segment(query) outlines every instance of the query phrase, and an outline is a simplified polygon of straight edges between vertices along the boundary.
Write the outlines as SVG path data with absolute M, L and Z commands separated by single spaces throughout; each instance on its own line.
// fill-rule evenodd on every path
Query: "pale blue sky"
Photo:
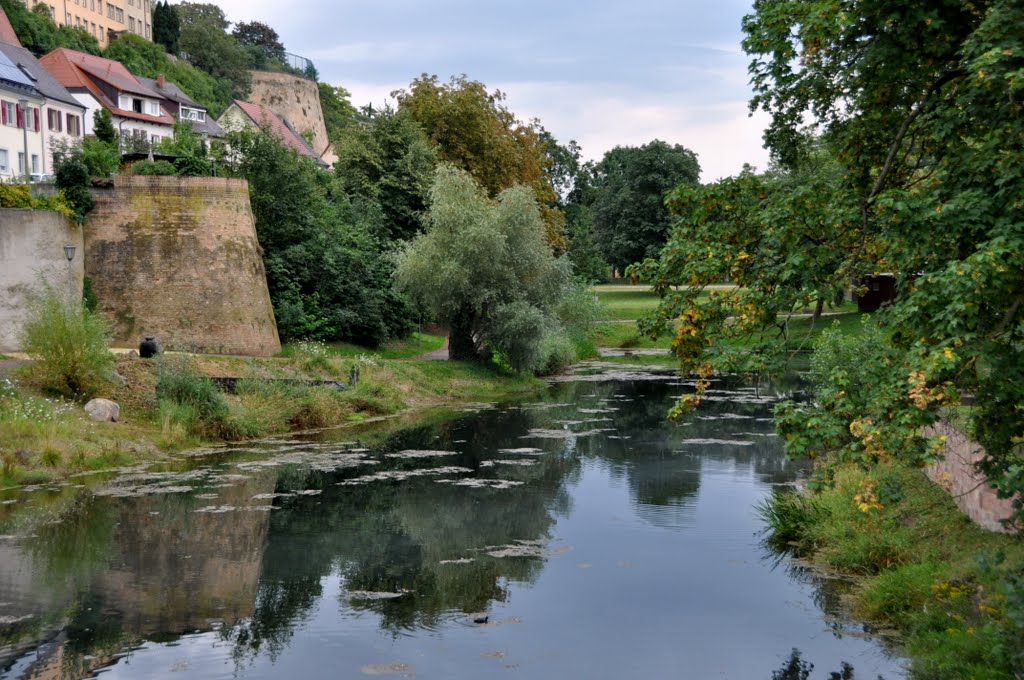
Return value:
M 216 0 L 232 21 L 261 20 L 276 28 L 288 50 L 314 60 L 324 81 L 347 87 L 355 105 L 382 104 L 392 90 L 404 87 L 423 72 L 444 78 L 461 73 L 507 93 L 509 107 L 522 119 L 536 117 L 561 141 L 577 139 L 587 157 L 597 158 L 616 145 L 639 145 L 656 138 L 686 146 L 698 153 L 704 182 L 737 173 L 745 162 L 764 168 L 768 154 L 760 147 L 764 117 L 748 118 L 748 60 L 739 48 L 742 16 L 751 11 L 749 0 L 588 0 L 521 0 L 516 4 L 460 0 L 378 0 L 357 2 L 322 0 Z

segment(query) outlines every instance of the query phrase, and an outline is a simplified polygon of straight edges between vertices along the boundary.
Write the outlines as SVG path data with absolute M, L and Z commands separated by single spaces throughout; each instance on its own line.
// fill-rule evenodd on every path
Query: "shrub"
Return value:
M 63 194 L 59 193 L 52 196 L 34 196 L 29 185 L 25 184 L 0 184 L 0 208 L 17 208 L 51 210 L 55 211 L 71 218 L 74 214 L 72 207 Z
M 174 165 L 168 161 L 162 160 L 158 161 L 138 161 L 131 166 L 131 175 L 168 176 L 176 175 L 177 171 Z
M 105 142 L 95 137 L 90 137 L 83 140 L 81 146 L 81 157 L 87 168 L 90 176 L 95 177 L 109 177 L 118 171 L 120 164 L 120 153 L 116 143 Z
M 23 348 L 34 361 L 31 371 L 35 381 L 43 388 L 73 398 L 85 398 L 93 395 L 105 385 L 111 374 L 114 358 L 108 349 L 108 331 L 105 319 L 80 305 L 78 300 L 68 301 L 50 286 L 44 286 L 43 291 L 30 297 L 28 317 L 23 330 Z
M 164 358 L 159 365 L 156 395 L 161 404 L 161 414 L 173 416 L 170 420 L 183 424 L 191 433 L 228 438 L 232 434 L 229 424 L 229 406 L 224 396 L 211 380 L 199 374 L 188 360 L 177 358 Z M 165 403 L 167 402 L 178 408 L 173 408 Z
M 55 186 L 62 193 L 73 212 L 73 216 L 78 223 L 84 222 L 86 214 L 94 207 L 95 201 L 90 190 L 90 170 L 84 160 L 82 145 L 77 144 L 54 145 L 54 164 Z

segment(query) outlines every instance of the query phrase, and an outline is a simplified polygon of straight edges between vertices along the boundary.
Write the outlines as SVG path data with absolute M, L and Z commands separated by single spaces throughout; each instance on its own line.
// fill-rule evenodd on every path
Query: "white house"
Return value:
M 0 178 L 9 180 L 24 176 L 28 173 L 42 174 L 45 150 L 41 128 L 41 111 L 45 100 L 33 84 L 29 76 L 4 54 L 0 51 Z
M 84 132 L 92 135 L 93 113 L 102 106 L 112 114 L 113 121 L 123 141 L 131 138 L 153 144 L 173 135 L 174 118 L 162 108 L 162 96 L 139 81 L 119 62 L 63 48 L 59 48 L 42 57 L 39 61 L 62 86 L 66 88 L 85 109 Z
M 9 59 L 30 81 L 43 100 L 39 123 L 41 138 L 40 169 L 31 171 L 37 175 L 49 175 L 53 173 L 52 154 L 55 142 L 73 143 L 80 140 L 84 134 L 84 117 L 85 109 L 35 58 L 28 50 L 20 46 L 0 41 L 0 53 Z M 35 115 L 33 112 L 31 121 L 33 130 L 35 126 Z

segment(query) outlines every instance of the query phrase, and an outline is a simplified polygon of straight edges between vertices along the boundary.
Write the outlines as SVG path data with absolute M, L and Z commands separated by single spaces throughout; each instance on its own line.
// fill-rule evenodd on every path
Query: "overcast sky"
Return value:
M 597 159 L 614 146 L 638 146 L 657 138 L 692 149 L 699 155 L 703 182 L 738 173 L 745 161 L 763 169 L 768 161 L 760 139 L 765 117 L 748 117 L 748 60 L 740 50 L 742 16 L 750 11 L 750 0 L 522 0 L 516 3 L 460 0 L 216 0 L 232 22 L 261 20 L 277 30 L 288 50 L 314 60 L 322 80 L 348 88 L 355 106 L 384 104 L 392 90 L 405 87 L 421 73 L 437 74 L 442 80 L 463 73 L 507 94 L 507 105 L 521 119 L 536 118 L 561 141 L 578 140 L 586 157 Z

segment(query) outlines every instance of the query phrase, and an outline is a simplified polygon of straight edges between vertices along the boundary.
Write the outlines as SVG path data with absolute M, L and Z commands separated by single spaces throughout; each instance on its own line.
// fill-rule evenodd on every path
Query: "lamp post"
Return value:
M 63 247 L 64 254 L 69 264 L 68 275 L 68 280 L 67 299 L 69 303 L 73 304 L 76 298 L 81 296 L 76 285 L 76 279 L 74 269 L 71 265 L 76 252 L 76 246 L 72 243 L 66 243 Z
M 31 181 L 30 171 L 27 134 L 28 128 L 28 100 L 22 97 L 18 103 L 21 109 L 22 116 L 23 144 L 24 174 L 27 182 Z

